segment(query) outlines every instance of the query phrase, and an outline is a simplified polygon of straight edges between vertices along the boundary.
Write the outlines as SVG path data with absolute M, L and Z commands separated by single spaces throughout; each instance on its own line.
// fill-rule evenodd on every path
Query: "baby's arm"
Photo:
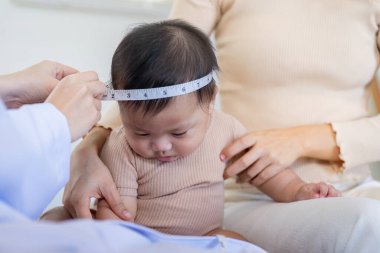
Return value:
M 100 199 L 97 206 L 96 219 L 102 220 L 109 219 L 116 219 L 120 220 L 120 219 L 112 210 L 108 204 L 103 198 L 101 201 Z M 124 205 L 128 210 L 131 215 L 132 218 L 127 221 L 134 222 L 135 217 L 137 209 L 137 201 L 136 197 L 126 196 L 121 196 L 121 199 Z
M 137 182 L 138 178 L 137 172 L 134 166 L 134 160 L 132 152 L 126 142 L 123 128 L 119 128 L 112 131 L 104 145 L 100 155 L 101 159 L 108 168 L 113 178 L 121 196 L 121 201 L 130 214 L 132 219 L 128 221 L 134 221 L 137 208 L 137 190 L 138 186 Z M 99 200 L 96 217 L 98 219 L 118 219 L 118 218 L 105 200 Z
M 293 201 L 310 199 L 328 197 L 334 197 L 341 196 L 341 193 L 332 186 L 324 183 L 312 184 L 314 183 L 306 183 L 299 178 L 291 169 L 287 169 L 275 176 L 259 187 L 260 190 L 269 196 L 276 201 L 281 202 L 291 202 Z
M 341 193 L 332 186 L 324 183 L 312 184 L 314 183 L 306 183 L 299 178 L 291 169 L 286 169 L 277 174 L 273 177 L 258 187 L 260 190 L 269 196 L 276 201 L 281 202 L 289 202 L 308 199 L 327 197 L 332 197 L 341 196 Z M 233 132 L 234 140 L 242 136 L 246 133 L 246 129 L 240 122 L 233 118 Z

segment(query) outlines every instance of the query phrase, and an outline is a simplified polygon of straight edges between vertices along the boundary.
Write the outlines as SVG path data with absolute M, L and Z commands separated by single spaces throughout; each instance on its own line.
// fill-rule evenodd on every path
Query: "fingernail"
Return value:
M 131 216 L 130 212 L 126 211 L 123 211 L 122 213 L 124 217 L 129 218 L 131 218 Z
M 220 160 L 223 161 L 226 159 L 225 155 L 221 154 L 220 156 Z

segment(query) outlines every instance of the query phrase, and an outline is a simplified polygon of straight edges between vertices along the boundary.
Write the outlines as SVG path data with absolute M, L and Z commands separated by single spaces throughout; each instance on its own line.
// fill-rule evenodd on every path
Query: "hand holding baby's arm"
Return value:
M 322 182 L 320 183 L 306 183 L 298 189 L 298 190 L 295 195 L 295 199 L 296 201 L 301 200 L 313 199 L 318 198 L 335 197 L 339 197 L 341 196 L 341 192 L 336 189 L 331 185 Z
M 104 199 L 99 200 L 97 207 L 96 218 L 97 219 L 101 220 L 110 219 L 116 219 L 121 220 L 113 211 L 108 204 Z M 127 220 L 133 223 L 135 218 L 137 209 L 137 201 L 136 197 L 126 196 L 121 196 L 121 198 L 122 202 L 127 209 L 131 215 L 131 219 Z

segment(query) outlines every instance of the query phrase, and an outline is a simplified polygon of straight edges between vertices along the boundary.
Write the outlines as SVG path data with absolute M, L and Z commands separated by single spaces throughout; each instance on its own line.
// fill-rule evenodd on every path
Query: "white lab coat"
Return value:
M 48 103 L 31 105 L 27 105 L 15 110 L 7 110 L 2 102 L 0 103 L 0 199 L 28 217 L 32 219 L 38 218 L 40 214 L 60 188 L 62 188 L 67 181 L 69 173 L 70 149 L 70 134 L 66 119 L 54 106 Z
M 255 246 L 241 241 L 217 237 L 201 237 L 169 236 L 135 224 L 119 221 L 98 222 L 85 220 L 78 220 L 60 223 L 36 222 L 31 220 L 37 218 L 56 193 L 67 182 L 69 170 L 70 146 L 70 133 L 65 117 L 51 104 L 40 104 L 24 106 L 16 110 L 7 110 L 0 99 L 0 252 L 139 252 L 177 252 L 186 253 L 219 252 L 223 247 L 223 252 L 265 252 Z

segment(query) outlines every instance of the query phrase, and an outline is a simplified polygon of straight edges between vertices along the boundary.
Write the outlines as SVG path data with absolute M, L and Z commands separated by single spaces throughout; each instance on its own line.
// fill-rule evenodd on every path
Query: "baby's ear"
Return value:
M 215 107 L 215 99 L 213 99 L 209 104 L 208 108 L 208 112 L 211 113 L 214 111 Z
M 208 109 L 209 107 L 209 113 L 212 113 L 214 110 L 216 105 L 216 101 L 217 95 L 219 91 L 219 87 L 216 85 L 214 85 L 214 91 L 212 100 L 211 100 Z

